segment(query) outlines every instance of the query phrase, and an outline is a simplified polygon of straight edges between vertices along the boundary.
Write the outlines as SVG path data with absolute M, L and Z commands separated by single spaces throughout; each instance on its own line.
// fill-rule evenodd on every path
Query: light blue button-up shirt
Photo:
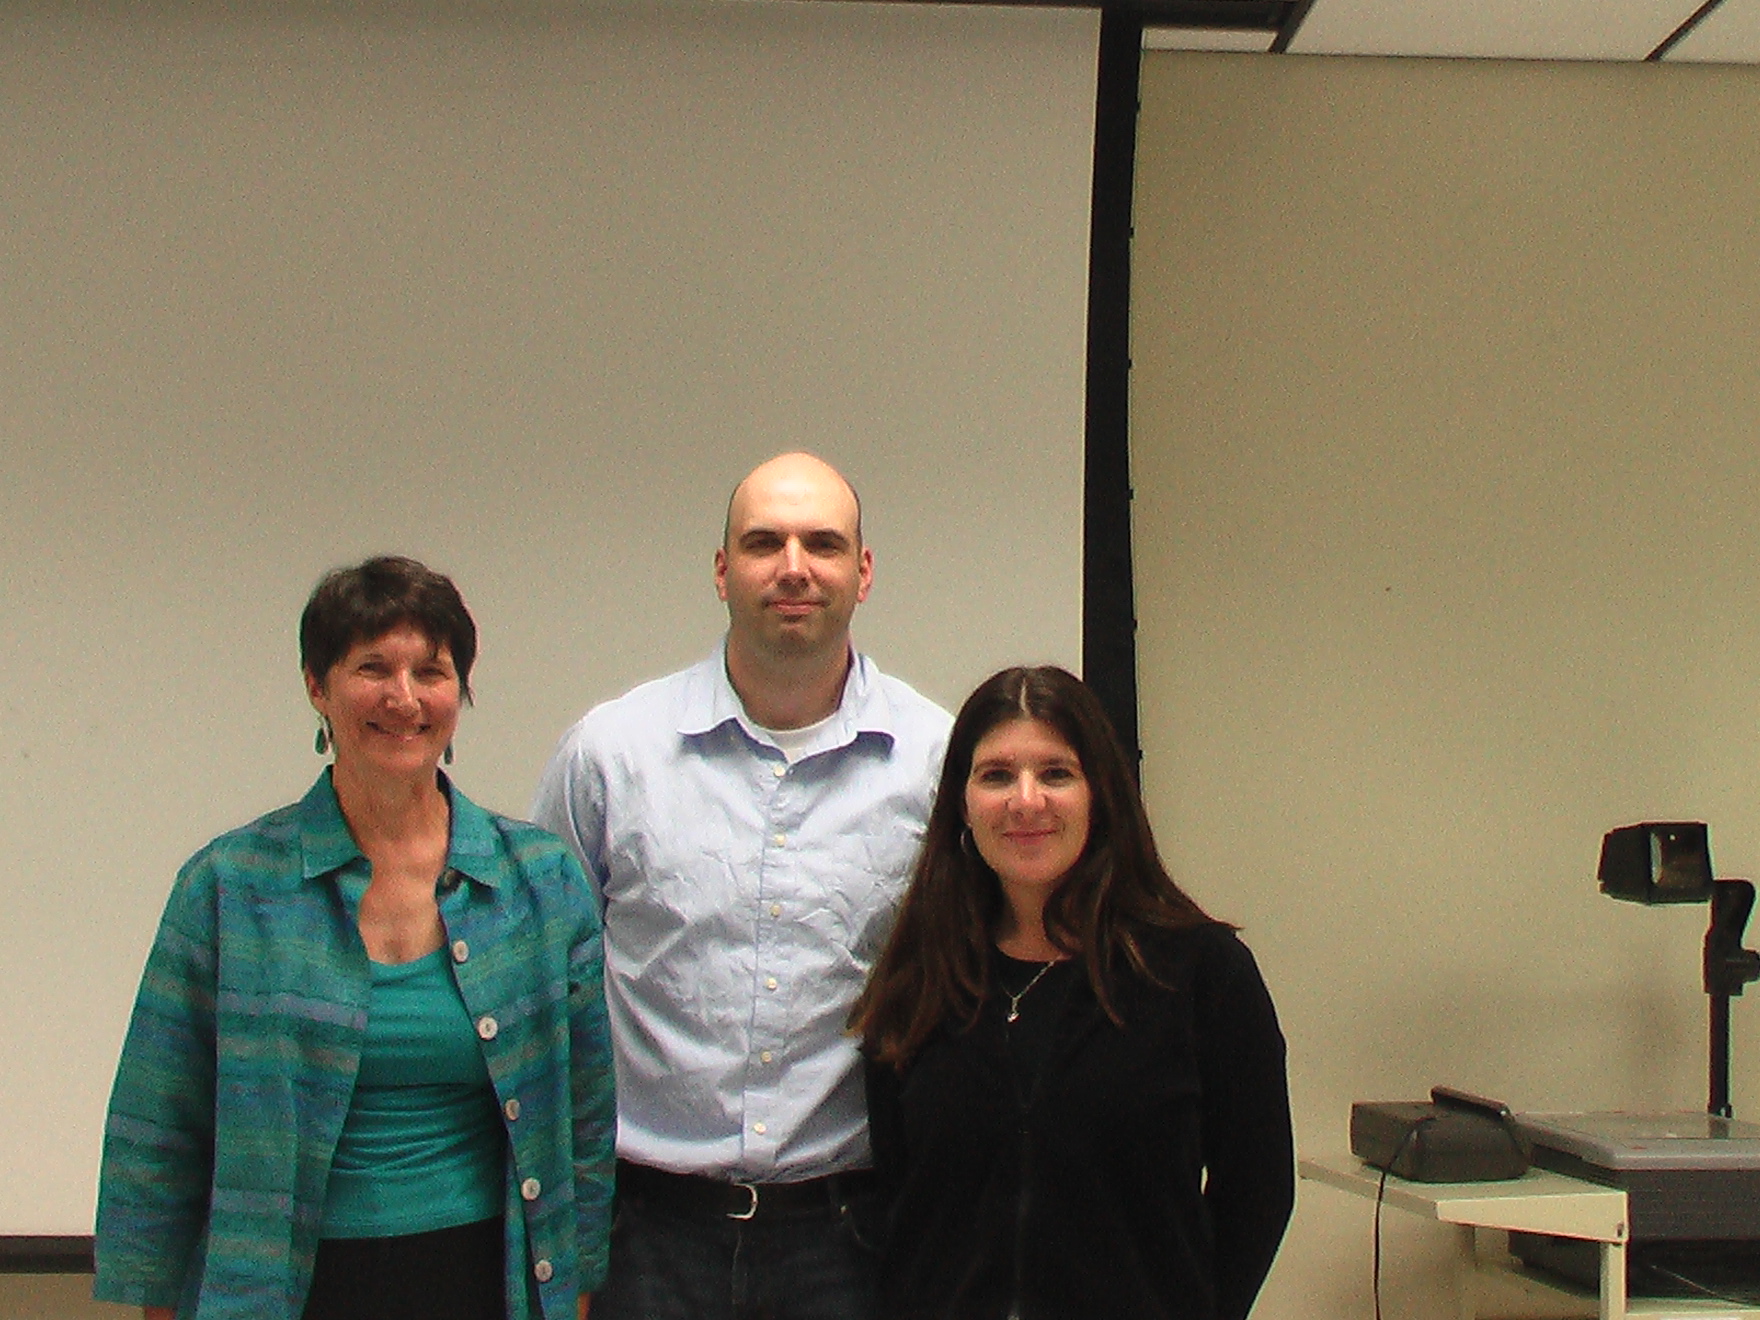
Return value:
M 921 840 L 950 724 L 947 713 L 861 656 L 854 658 L 839 708 L 791 763 L 770 735 L 750 721 L 726 674 L 723 648 L 706 661 L 594 708 L 564 735 L 543 776 L 531 814 L 574 847 L 603 901 L 608 1005 L 617 1067 L 619 1156 L 654 1167 L 746 1181 L 793 1181 L 870 1165 L 863 1087 L 846 1015 L 886 937 Z

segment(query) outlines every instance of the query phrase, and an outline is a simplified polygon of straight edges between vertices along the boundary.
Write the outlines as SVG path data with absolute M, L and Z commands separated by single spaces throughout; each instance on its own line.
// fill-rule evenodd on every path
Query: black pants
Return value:
M 754 1219 L 742 1220 L 717 1211 L 697 1211 L 652 1191 L 653 1172 L 643 1181 L 631 1181 L 627 1167 L 620 1165 L 616 1219 L 612 1230 L 610 1273 L 602 1290 L 593 1296 L 593 1320 L 873 1320 L 878 1315 L 877 1254 L 858 1229 L 876 1194 L 872 1188 L 826 1187 L 818 1204 L 768 1211 L 760 1188 Z
M 319 1243 L 313 1282 L 302 1320 L 506 1320 L 503 1221 L 499 1218 L 425 1233 L 379 1238 L 325 1239 Z

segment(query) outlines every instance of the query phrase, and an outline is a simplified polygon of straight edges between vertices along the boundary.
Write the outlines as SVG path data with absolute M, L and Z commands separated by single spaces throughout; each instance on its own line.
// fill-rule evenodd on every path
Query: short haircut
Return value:
M 469 677 L 477 651 L 477 628 L 452 580 L 413 559 L 397 556 L 379 556 L 358 565 L 331 570 L 318 582 L 301 616 L 299 634 L 301 668 L 321 685 L 352 647 L 377 638 L 404 624 L 416 628 L 436 648 L 447 647 L 459 677 L 462 699 L 472 701 Z

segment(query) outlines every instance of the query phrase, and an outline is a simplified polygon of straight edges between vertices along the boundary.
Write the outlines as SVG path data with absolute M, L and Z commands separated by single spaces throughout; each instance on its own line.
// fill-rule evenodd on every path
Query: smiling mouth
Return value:
M 407 729 L 396 729 L 370 723 L 368 727 L 382 736 L 400 740 L 412 740 L 417 739 L 427 733 L 430 726 L 425 725 Z

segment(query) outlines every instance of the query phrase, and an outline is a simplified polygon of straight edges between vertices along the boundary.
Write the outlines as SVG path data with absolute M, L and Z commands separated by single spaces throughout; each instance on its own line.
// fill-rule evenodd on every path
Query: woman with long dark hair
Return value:
M 957 715 L 922 851 L 892 937 L 852 1015 L 869 1062 L 870 1121 L 876 1164 L 892 1198 L 883 1249 L 883 1297 L 888 1318 L 1242 1320 L 1268 1272 L 1293 1207 L 1293 1153 L 1282 1040 L 1270 998 L 1249 950 L 1175 884 L 1159 857 L 1126 756 L 1093 692 L 1063 669 L 1043 667 L 1003 670 L 978 687 Z

